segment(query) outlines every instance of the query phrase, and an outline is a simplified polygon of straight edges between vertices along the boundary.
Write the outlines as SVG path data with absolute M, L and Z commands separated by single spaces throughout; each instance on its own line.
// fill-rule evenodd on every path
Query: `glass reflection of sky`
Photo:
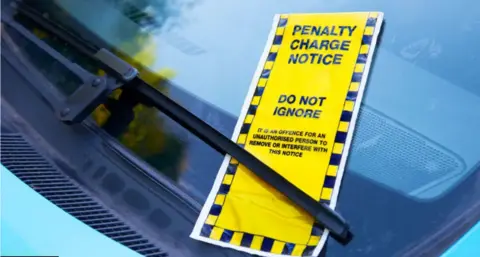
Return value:
M 383 47 L 400 57 L 452 82 L 468 90 L 475 90 L 475 68 L 471 66 L 480 55 L 475 47 L 480 44 L 480 4 L 474 1 L 454 4 L 450 1 L 410 0 L 397 2 L 369 0 L 365 1 L 341 0 L 332 2 L 315 0 L 287 1 L 270 0 L 260 1 L 253 0 L 233 1 L 206 0 L 193 9 L 184 13 L 185 25 L 175 32 L 192 41 L 207 52 L 193 56 L 185 54 L 160 39 L 158 66 L 167 66 L 176 70 L 178 75 L 174 80 L 176 84 L 194 94 L 233 114 L 238 115 L 271 26 L 273 15 L 277 13 L 370 11 L 376 10 L 385 12 L 386 28 L 382 40 Z
M 165 28 L 158 34 L 154 69 L 166 67 L 176 70 L 177 76 L 172 79 L 176 85 L 231 114 L 232 122 L 239 113 L 270 29 L 273 16 L 278 13 L 378 11 L 385 12 L 384 29 L 376 53 L 363 103 L 380 115 L 360 115 L 357 135 L 369 130 L 377 117 L 387 124 L 398 123 L 408 130 L 410 142 L 413 137 L 426 137 L 434 144 L 445 147 L 448 151 L 460 156 L 458 162 L 465 162 L 466 167 L 449 174 L 459 179 L 478 163 L 480 113 L 471 111 L 480 109 L 480 88 L 477 83 L 478 59 L 480 51 L 475 48 L 480 44 L 480 3 L 466 0 L 453 6 L 450 1 L 419 0 L 408 0 L 400 2 L 340 0 L 332 2 L 316 0 L 285 1 L 275 0 L 256 1 L 252 0 L 238 1 L 201 0 L 195 5 L 182 11 L 180 24 L 167 34 Z M 91 0 L 75 1 L 62 0 L 61 4 L 99 36 L 111 44 L 121 48 L 124 40 L 135 36 L 138 26 L 128 19 L 117 9 L 111 8 L 107 2 Z M 399 148 L 394 152 L 375 144 L 376 158 L 386 157 L 385 151 L 390 151 L 390 159 L 400 153 L 417 154 L 418 149 Z M 200 116 L 204 112 L 214 117 L 212 108 L 193 108 L 189 105 L 205 106 L 203 101 L 180 101 Z M 221 130 L 230 126 L 226 117 L 217 117 L 206 121 Z M 436 165 L 431 164 L 435 156 L 430 156 L 423 167 L 427 175 Z M 349 157 L 350 163 L 355 163 L 357 151 L 354 147 Z M 394 176 L 383 182 L 389 185 L 395 184 Z M 359 158 L 360 164 L 369 164 L 368 158 Z M 405 162 L 400 158 L 394 164 L 399 167 Z M 367 176 L 380 181 L 378 173 Z M 386 142 L 384 147 L 391 146 L 394 139 Z M 386 136 L 387 130 L 374 132 Z M 349 168 L 355 171 L 358 167 L 350 164 Z M 357 172 L 365 175 L 368 168 Z M 91 9 L 92 4 L 97 4 L 99 8 Z M 443 192 L 447 187 L 436 187 Z M 450 185 L 458 180 L 449 179 Z M 366 137 L 367 142 L 377 142 L 370 139 Z M 175 98 L 173 90 L 169 96 Z M 361 145 L 366 142 L 353 141 Z M 438 195 L 438 191 L 427 196 Z
M 207 0 L 184 14 L 184 24 L 174 32 L 190 40 L 205 50 L 203 54 L 187 55 L 161 40 L 164 35 L 159 37 L 158 66 L 173 68 L 178 74 L 172 81 L 178 86 L 235 116 L 239 113 L 271 27 L 273 16 L 278 13 L 326 12 L 381 11 L 385 13 L 384 29 L 378 46 L 363 103 L 410 130 L 411 136 L 425 137 L 459 156 L 459 162 L 466 162 L 466 168 L 451 174 L 454 178 L 424 194 L 419 198 L 432 198 L 444 192 L 468 173 L 478 162 L 478 129 L 480 113 L 471 113 L 471 110 L 479 108 L 480 89 L 477 78 L 480 38 L 480 3 L 466 0 L 454 5 L 450 1 L 412 0 L 397 2 L 373 0 L 359 1 L 350 0 L 330 1 L 309 0 L 293 1 L 268 0 L 262 1 L 250 0 L 234 1 Z M 368 158 L 359 157 L 360 150 L 352 149 L 349 168 L 370 178 L 389 185 L 395 184 L 395 176 L 387 176 L 384 181 L 379 174 L 367 175 L 367 169 L 355 169 L 364 164 L 368 165 Z M 359 119 L 360 127 L 357 134 L 368 130 L 372 120 L 365 115 Z M 374 158 L 381 158 L 390 144 L 382 145 L 374 145 L 379 152 Z M 417 155 L 419 149 L 398 148 L 390 157 L 402 151 Z M 422 166 L 417 167 L 428 173 L 429 166 Z M 399 167 L 404 164 L 400 159 L 393 163 Z

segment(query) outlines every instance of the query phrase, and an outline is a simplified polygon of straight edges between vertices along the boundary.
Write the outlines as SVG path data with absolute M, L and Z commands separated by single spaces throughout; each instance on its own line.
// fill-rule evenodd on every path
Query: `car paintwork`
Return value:
M 480 223 L 478 223 L 473 227 L 459 239 L 456 243 L 449 248 L 441 257 L 461 257 L 480 256 Z
M 141 255 L 107 237 L 73 217 L 40 195 L 16 177 L 2 165 L 0 165 L 1 201 L 1 213 L 0 217 L 2 238 L 0 252 L 2 256 L 49 256 L 82 257 L 86 256 L 95 257 L 115 256 L 130 257 L 140 257 Z

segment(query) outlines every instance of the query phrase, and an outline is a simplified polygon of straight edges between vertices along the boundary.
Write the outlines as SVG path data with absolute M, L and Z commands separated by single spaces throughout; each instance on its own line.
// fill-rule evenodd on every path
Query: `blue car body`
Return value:
M 0 165 L 1 175 L 0 179 L 1 187 L 1 213 L 0 217 L 2 238 L 0 247 L 2 256 L 49 256 L 82 257 L 86 256 L 97 257 L 109 256 L 134 257 L 140 257 L 141 255 L 107 237 L 73 217 L 43 197 L 16 177 L 2 165 Z

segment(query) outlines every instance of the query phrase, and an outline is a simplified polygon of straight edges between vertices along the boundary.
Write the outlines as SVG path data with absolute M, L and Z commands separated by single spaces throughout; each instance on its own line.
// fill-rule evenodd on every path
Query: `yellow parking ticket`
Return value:
M 355 13 L 310 14 L 287 14 L 275 16 L 272 30 L 246 99 L 232 139 L 313 198 L 335 208 L 349 148 L 351 141 L 377 38 L 384 15 L 378 12 L 359 12 Z M 326 242 L 329 232 L 315 225 L 313 218 L 230 156 L 226 156 L 221 166 L 211 191 L 191 234 L 192 238 L 216 245 L 263 256 L 317 256 Z

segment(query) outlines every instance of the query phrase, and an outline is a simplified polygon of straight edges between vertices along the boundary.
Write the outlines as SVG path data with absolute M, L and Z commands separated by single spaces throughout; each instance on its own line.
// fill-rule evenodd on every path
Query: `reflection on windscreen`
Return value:
M 291 3 L 272 0 L 259 2 L 251 0 L 231 2 L 211 1 L 197 2 L 192 8 L 185 8 L 185 2 L 178 1 L 169 7 L 155 5 L 156 1 L 146 2 L 134 9 L 155 22 L 148 22 L 150 30 L 155 23 L 156 29 L 147 32 L 155 38 L 156 50 L 152 54 L 160 56 L 152 66 L 167 65 L 176 70 L 178 76 L 172 78 L 179 86 L 236 116 L 239 111 L 270 27 L 273 14 L 281 12 L 317 12 L 378 10 L 385 11 L 386 25 L 364 102 L 367 107 L 362 110 L 348 168 L 383 185 L 406 195 L 421 198 L 434 198 L 447 191 L 479 162 L 478 145 L 480 138 L 474 131 L 478 126 L 478 113 L 471 114 L 471 110 L 478 109 L 480 90 L 475 85 L 475 60 L 480 54 L 474 48 L 480 41 L 478 34 L 480 24 L 476 19 L 479 8 L 467 8 L 444 1 L 404 1 L 400 3 L 379 1 L 339 1 L 320 4 L 316 1 L 307 0 Z M 133 42 L 138 31 L 146 31 L 143 22 L 133 19 L 130 10 L 139 1 L 94 1 L 100 9 L 92 10 L 89 1 L 58 0 L 59 5 L 105 41 L 132 55 L 141 47 L 129 48 L 125 42 Z M 166 30 L 188 35 L 190 39 L 209 49 L 209 54 L 198 56 L 187 55 L 167 45 L 159 43 Z M 191 184 L 202 184 L 192 179 L 196 176 L 187 173 L 184 178 Z M 102 12 L 101 22 L 89 17 L 96 16 Z M 169 16 L 168 8 L 177 10 Z M 198 166 L 193 159 L 189 166 Z M 236 26 L 238 20 L 242 20 L 242 26 Z
M 187 167 L 187 151 L 186 142 L 165 129 L 166 120 L 159 113 L 156 109 L 140 105 L 134 109 L 135 117 L 128 127 L 117 139 L 151 165 L 175 182 L 179 181 L 180 177 Z M 153 21 L 147 16 L 150 6 L 146 4 L 142 9 L 139 5 L 135 9 L 125 1 L 119 1 L 127 5 L 112 5 L 110 9 L 104 9 L 107 13 L 111 10 L 118 14 L 126 15 L 124 20 L 129 21 L 130 28 L 121 23 L 117 24 L 119 30 L 126 29 L 120 34 L 114 32 L 109 35 L 116 35 L 115 39 L 122 43 L 123 49 L 111 48 L 115 52 L 138 69 L 141 78 L 157 89 L 168 94 L 164 80 L 176 75 L 172 70 L 166 69 L 154 70 L 147 68 L 155 63 L 156 57 L 154 53 L 156 49 L 149 33 L 156 28 L 161 27 L 161 21 Z M 80 86 L 82 82 L 33 43 L 23 38 L 14 30 L 7 30 L 8 36 L 12 38 L 12 42 L 18 49 L 20 54 L 28 59 L 29 64 L 39 71 L 63 94 L 70 95 Z M 100 75 L 105 74 L 97 65 L 81 55 L 72 47 L 66 44 L 54 35 L 47 33 L 25 16 L 17 14 L 14 19 L 68 59 L 92 73 Z M 51 0 L 35 0 L 28 3 L 36 9 L 48 14 L 51 19 L 59 20 L 63 26 L 68 27 L 80 28 L 76 20 L 63 11 Z M 119 89 L 112 94 L 107 102 L 96 109 L 91 117 L 101 126 L 106 124 L 110 116 L 109 108 L 113 106 L 122 93 Z M 81 4 L 73 7 L 82 14 L 82 7 L 88 7 Z M 80 3 L 78 1 L 65 1 L 66 4 Z M 124 9 L 111 9 L 116 6 Z M 115 22 L 122 21 L 116 18 Z
M 76 91 L 82 84 L 82 80 L 63 65 L 48 54 L 44 52 L 35 44 L 26 39 L 19 32 L 5 24 L 2 27 L 3 38 L 5 38 L 6 42 L 12 46 L 21 49 L 21 55 L 18 56 L 22 62 L 27 62 L 32 68 L 39 72 L 53 85 L 63 85 L 57 89 L 64 95 L 70 95 Z M 34 28 L 31 23 L 25 20 L 20 20 L 24 26 L 34 32 L 38 37 L 48 41 L 51 45 L 56 43 L 44 33 L 42 33 Z

